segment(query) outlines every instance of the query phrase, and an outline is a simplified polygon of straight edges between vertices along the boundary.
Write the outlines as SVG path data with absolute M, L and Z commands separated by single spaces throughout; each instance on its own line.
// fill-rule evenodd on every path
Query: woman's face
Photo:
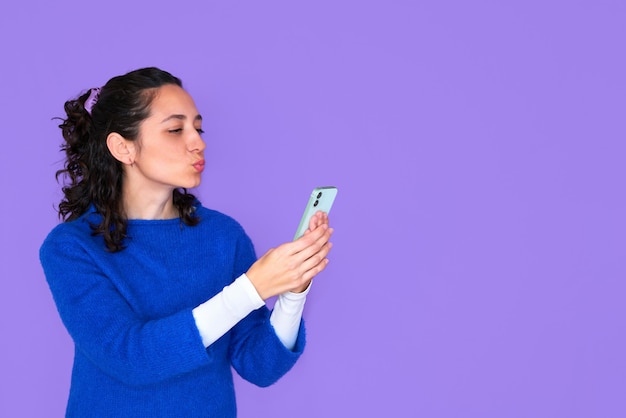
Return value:
M 136 146 L 133 164 L 128 171 L 126 180 L 134 182 L 134 186 L 139 186 L 142 191 L 155 190 L 165 190 L 170 192 L 175 188 L 192 188 L 198 186 L 201 180 L 201 174 L 204 168 L 204 157 L 203 153 L 206 145 L 200 135 L 202 131 L 202 120 L 190 95 L 181 87 L 174 85 L 165 85 L 157 89 L 157 94 L 150 105 L 150 116 L 141 123 L 139 131 L 139 136 L 135 142 Z

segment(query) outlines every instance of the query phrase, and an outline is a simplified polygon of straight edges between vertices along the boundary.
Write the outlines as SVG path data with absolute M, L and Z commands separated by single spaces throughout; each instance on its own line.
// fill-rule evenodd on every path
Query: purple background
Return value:
M 626 412 L 625 272 L 626 230 L 625 213 L 626 3 L 622 1 L 325 1 L 145 2 L 145 6 L 118 0 L 96 3 L 27 1 L 6 3 L 0 16 L 2 136 L 1 152 L 0 417 L 62 416 L 67 398 L 73 345 L 59 319 L 38 261 L 38 247 L 57 221 L 53 206 L 61 197 L 53 172 L 61 166 L 60 133 L 51 117 L 62 115 L 63 101 L 118 74 L 143 66 L 158 65 L 181 77 L 205 118 L 208 169 L 197 193 L 205 204 L 238 218 L 252 237 L 259 253 L 291 238 L 311 188 L 332 183 L 341 189 L 331 216 L 336 231 L 330 267 L 316 282 L 306 306 L 309 346 L 292 372 L 271 388 L 259 389 L 237 379 L 239 416 L 306 417 L 384 416 L 403 417 L 623 417 Z

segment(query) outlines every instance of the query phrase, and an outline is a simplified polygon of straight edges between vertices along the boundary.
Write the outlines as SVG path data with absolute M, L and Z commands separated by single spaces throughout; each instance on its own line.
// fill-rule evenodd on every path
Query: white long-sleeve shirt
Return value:
M 243 273 L 241 276 L 215 296 L 193 309 L 193 315 L 204 344 L 206 348 L 216 341 L 252 311 L 259 308 L 265 304 L 248 277 Z M 285 347 L 291 350 L 295 345 L 307 295 L 310 289 L 310 285 L 303 293 L 286 292 L 278 296 L 270 317 L 270 321 L 278 337 Z

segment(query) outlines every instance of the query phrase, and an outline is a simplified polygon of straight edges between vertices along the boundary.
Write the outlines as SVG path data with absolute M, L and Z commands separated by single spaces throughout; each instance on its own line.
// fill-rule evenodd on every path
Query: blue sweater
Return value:
M 304 328 L 302 323 L 294 351 L 287 350 L 276 336 L 269 320 L 269 311 L 265 306 L 254 311 L 208 348 L 204 347 L 191 310 L 216 294 L 247 270 L 256 258 L 252 243 L 239 224 L 225 215 L 199 206 L 196 211 L 202 221 L 196 226 L 186 226 L 179 220 L 131 220 L 128 224 L 127 248 L 117 253 L 107 252 L 102 236 L 93 236 L 89 223 L 99 223 L 99 215 L 90 211 L 77 220 L 60 224 L 48 236 L 40 249 L 40 257 L 46 277 L 62 320 L 75 344 L 74 364 L 66 416 L 74 417 L 233 417 L 237 415 L 231 366 L 245 379 L 259 386 L 272 385 L 293 366 L 304 348 Z

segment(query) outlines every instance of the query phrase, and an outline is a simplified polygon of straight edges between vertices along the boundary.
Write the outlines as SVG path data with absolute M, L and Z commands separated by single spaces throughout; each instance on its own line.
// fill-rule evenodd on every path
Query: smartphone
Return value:
M 301 220 L 294 237 L 295 240 L 302 236 L 308 228 L 311 217 L 318 211 L 329 213 L 337 194 L 337 188 L 333 186 L 328 186 L 324 187 L 319 187 L 314 189 L 311 194 L 302 216 Z

